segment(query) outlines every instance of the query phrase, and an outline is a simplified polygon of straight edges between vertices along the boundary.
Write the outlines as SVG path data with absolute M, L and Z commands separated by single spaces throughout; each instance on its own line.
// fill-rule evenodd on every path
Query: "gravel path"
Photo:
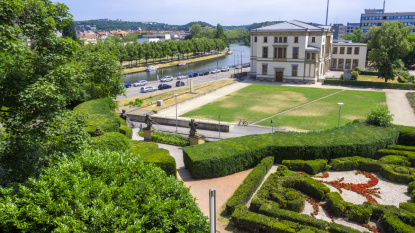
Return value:
M 387 101 L 387 105 L 389 110 L 394 116 L 393 123 L 396 124 L 408 126 L 415 126 L 415 115 L 413 110 L 409 103 L 408 99 L 406 97 L 406 93 L 409 91 L 397 90 L 385 90 Z

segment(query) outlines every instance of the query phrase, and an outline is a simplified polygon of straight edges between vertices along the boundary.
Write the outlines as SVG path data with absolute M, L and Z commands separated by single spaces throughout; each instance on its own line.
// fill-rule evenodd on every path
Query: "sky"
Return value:
M 295 19 L 306 22 L 311 22 L 325 24 L 327 5 L 327 0 L 233 0 L 54 0 L 66 4 L 69 8 L 71 13 L 76 21 L 94 19 L 108 18 L 112 20 L 119 19 L 126 21 L 153 22 L 164 23 L 172 25 L 182 25 L 194 21 L 203 21 L 215 25 L 219 23 L 226 26 L 237 25 L 244 25 L 269 21 L 287 21 Z M 360 22 L 360 14 L 364 12 L 364 9 L 372 8 L 383 9 L 383 0 L 330 0 L 328 20 L 329 24 L 340 23 L 356 23 Z M 403 0 L 386 1 L 386 8 L 385 12 L 415 12 L 415 1 Z

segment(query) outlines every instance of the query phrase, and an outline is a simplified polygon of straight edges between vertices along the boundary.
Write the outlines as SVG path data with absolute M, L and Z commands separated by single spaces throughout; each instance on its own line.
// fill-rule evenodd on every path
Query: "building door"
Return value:
M 283 72 L 281 71 L 277 71 L 276 74 L 276 82 L 283 82 Z

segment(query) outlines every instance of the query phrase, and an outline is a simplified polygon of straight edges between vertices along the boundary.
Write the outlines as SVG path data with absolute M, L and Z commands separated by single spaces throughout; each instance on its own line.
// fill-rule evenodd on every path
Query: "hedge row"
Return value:
M 415 127 L 404 126 L 398 125 L 392 125 L 392 127 L 397 129 L 399 132 L 399 136 L 397 144 L 407 146 L 415 146 Z
M 372 87 L 387 88 L 398 89 L 415 90 L 415 86 L 414 84 L 400 83 L 380 82 L 360 81 L 345 80 L 335 79 L 325 79 L 323 85 L 342 85 L 351 86 Z
M 392 128 L 385 128 L 370 126 L 357 122 L 340 128 L 319 132 L 302 133 L 298 132 L 278 132 L 270 134 L 251 135 L 235 138 L 231 138 L 205 144 L 186 147 L 183 150 L 184 162 L 186 167 L 194 178 L 208 178 L 225 176 L 231 174 L 253 167 L 260 162 L 261 159 L 271 155 L 275 157 L 274 162 L 280 163 L 285 159 L 329 159 L 357 155 L 365 155 L 368 157 L 373 157 L 376 151 L 396 143 L 398 136 L 398 132 Z
M 177 177 L 176 161 L 170 154 L 168 150 L 157 147 L 159 146 L 155 143 L 146 142 L 138 141 L 133 141 L 133 145 L 130 147 L 130 151 L 134 154 L 138 155 L 142 158 L 144 162 L 148 163 L 152 163 L 164 170 L 168 176 L 171 175 Z
M 382 150 L 378 150 L 376 154 L 379 156 L 396 155 L 398 155 L 406 157 L 408 162 L 414 166 L 415 166 L 415 152 L 411 151 L 400 150 L 388 149 L 380 149 Z
M 415 171 L 414 171 L 408 167 L 400 165 L 382 163 L 388 160 L 375 160 L 368 158 L 362 158 L 357 156 L 355 157 L 349 157 L 334 159 L 330 162 L 330 169 L 337 171 L 357 170 L 361 170 L 369 172 L 379 172 L 381 176 L 388 180 L 395 182 L 400 183 L 408 184 L 415 179 Z M 396 161 L 400 161 L 397 157 Z
M 189 146 L 190 144 L 189 138 L 178 134 L 170 133 L 166 133 L 155 131 L 154 130 L 152 137 L 152 141 L 155 142 L 163 143 L 167 144 L 171 144 L 184 147 L 185 146 Z M 141 131 L 140 130 L 138 134 L 141 136 L 144 136 L 144 133 Z
M 240 204 L 245 205 L 249 200 L 255 191 L 256 191 L 271 167 L 272 167 L 274 161 L 274 157 L 267 157 L 260 162 L 248 175 L 242 183 L 228 200 L 226 203 L 226 209 L 229 214 L 232 214 L 236 207 Z
M 378 72 L 372 71 L 363 71 L 365 70 L 359 72 L 361 73 L 358 74 L 363 75 L 367 75 L 378 76 Z
M 310 226 L 327 232 L 336 233 L 356 233 L 361 231 L 354 229 L 338 224 L 329 222 L 315 218 L 305 214 L 301 214 L 293 211 L 288 210 L 280 209 L 276 203 L 268 203 L 261 206 L 258 212 L 260 215 L 264 215 L 270 217 L 274 219 L 277 218 L 280 220 L 286 220 L 298 223 L 302 225 Z
M 355 204 L 344 201 L 340 194 L 336 192 L 331 192 L 327 194 L 326 193 L 325 199 L 328 206 L 332 211 L 334 215 L 335 216 L 339 217 L 343 217 L 352 221 L 357 222 L 362 224 L 367 223 L 368 223 L 372 215 L 372 210 L 369 206 L 361 205 L 355 205 Z
M 314 175 L 318 173 L 323 171 L 328 170 L 329 167 L 327 165 L 327 160 L 319 159 L 317 160 L 284 160 L 283 159 L 282 164 L 286 166 L 291 170 L 298 171 L 304 171 L 308 173 L 309 174 Z

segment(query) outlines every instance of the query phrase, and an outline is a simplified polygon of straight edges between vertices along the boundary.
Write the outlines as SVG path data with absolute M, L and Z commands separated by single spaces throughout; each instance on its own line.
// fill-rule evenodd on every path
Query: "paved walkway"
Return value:
M 414 111 L 410 105 L 410 104 L 407 98 L 406 97 L 406 93 L 409 91 L 397 90 L 385 90 L 388 109 L 394 116 L 393 117 L 393 123 L 396 124 L 408 126 L 415 126 L 415 116 Z

